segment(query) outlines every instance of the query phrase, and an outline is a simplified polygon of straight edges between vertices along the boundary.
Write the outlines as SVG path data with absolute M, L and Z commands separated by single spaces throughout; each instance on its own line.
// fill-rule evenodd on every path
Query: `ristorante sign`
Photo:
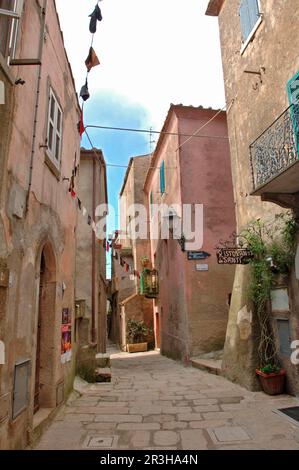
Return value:
M 217 256 L 218 264 L 248 264 L 251 258 L 252 259 L 254 255 L 253 254 L 249 249 L 243 248 L 221 248 L 217 250 Z

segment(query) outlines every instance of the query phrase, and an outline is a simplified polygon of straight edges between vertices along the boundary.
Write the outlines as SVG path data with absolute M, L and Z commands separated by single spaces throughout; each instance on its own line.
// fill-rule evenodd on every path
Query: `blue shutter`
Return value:
M 253 29 L 260 16 L 258 0 L 242 0 L 240 6 L 239 14 L 240 18 L 241 26 L 241 30 L 244 43 L 245 42 Z
M 164 194 L 165 192 L 165 163 L 163 160 L 160 170 L 160 190 L 161 194 Z
M 248 2 L 249 15 L 250 15 L 251 30 L 252 30 L 258 20 L 260 16 L 258 1 L 259 0 L 247 0 Z
M 250 17 L 248 5 L 248 0 L 242 0 L 240 7 L 239 13 L 241 25 L 241 29 L 243 40 L 243 42 L 245 42 L 250 33 L 251 29 L 250 22 Z
M 299 156 L 299 72 L 297 72 L 295 76 L 287 83 L 287 89 L 289 101 L 290 105 L 291 105 L 290 112 L 293 125 L 294 133 L 298 156 Z
M 295 76 L 287 83 L 287 88 L 289 100 L 290 105 L 299 102 L 299 72 L 297 72 Z

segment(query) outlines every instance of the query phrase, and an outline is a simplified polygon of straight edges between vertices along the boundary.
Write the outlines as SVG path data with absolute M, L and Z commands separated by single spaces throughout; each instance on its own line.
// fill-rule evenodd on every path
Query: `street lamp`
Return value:
M 178 216 L 176 212 L 172 207 L 164 217 L 164 219 L 168 220 L 168 222 L 169 230 L 171 234 L 173 239 L 174 239 L 174 234 L 180 234 L 180 238 L 175 238 L 178 242 L 183 252 L 185 251 L 185 244 L 186 240 L 181 228 L 181 217 Z

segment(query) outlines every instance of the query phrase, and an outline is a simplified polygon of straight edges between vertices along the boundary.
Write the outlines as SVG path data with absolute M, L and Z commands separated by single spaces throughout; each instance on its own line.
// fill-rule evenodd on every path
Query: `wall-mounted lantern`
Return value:
M 158 271 L 156 270 L 144 269 L 141 275 L 140 284 L 140 291 L 141 295 L 143 295 L 148 298 L 157 298 L 157 297 L 159 293 L 159 280 Z
M 185 246 L 186 240 L 181 228 L 181 217 L 178 216 L 176 212 L 172 207 L 164 217 L 164 219 L 168 220 L 169 228 L 169 230 L 171 234 L 173 239 L 176 239 L 180 246 L 182 251 L 185 252 Z M 179 239 L 178 235 L 180 235 Z

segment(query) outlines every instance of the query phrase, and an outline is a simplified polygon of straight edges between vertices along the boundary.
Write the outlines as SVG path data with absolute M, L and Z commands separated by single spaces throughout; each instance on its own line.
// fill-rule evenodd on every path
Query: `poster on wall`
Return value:
M 70 309 L 66 308 L 65 307 L 62 311 L 62 315 L 61 336 L 61 363 L 65 363 L 70 361 L 71 360 L 72 350 L 72 343 L 71 320 L 71 314 Z

